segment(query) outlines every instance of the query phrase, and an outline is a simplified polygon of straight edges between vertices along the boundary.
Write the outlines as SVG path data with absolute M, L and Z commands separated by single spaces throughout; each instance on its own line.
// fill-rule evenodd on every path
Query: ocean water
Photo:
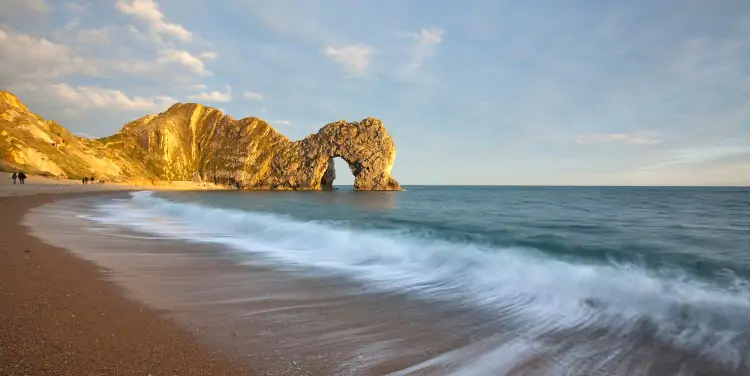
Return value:
M 81 217 L 91 222 L 198 244 L 223 246 L 237 265 L 263 263 L 268 266 L 316 278 L 338 278 L 360 282 L 359 294 L 403 294 L 432 303 L 477 312 L 488 322 L 498 323 L 499 334 L 485 326 L 482 349 L 471 353 L 452 351 L 394 374 L 418 373 L 442 363 L 455 365 L 436 374 L 481 375 L 528 374 L 703 374 L 694 368 L 700 363 L 714 374 L 744 374 L 749 372 L 750 301 L 749 278 L 749 188 L 724 187 L 702 188 L 664 187 L 458 187 L 414 186 L 403 192 L 352 192 L 345 188 L 332 192 L 134 192 L 128 198 L 95 200 Z M 546 363 L 544 368 L 531 366 Z

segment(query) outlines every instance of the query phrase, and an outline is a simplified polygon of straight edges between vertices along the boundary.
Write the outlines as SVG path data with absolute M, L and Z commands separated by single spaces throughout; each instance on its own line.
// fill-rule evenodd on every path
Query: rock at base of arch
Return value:
M 333 183 L 336 178 L 336 175 L 334 159 L 330 158 L 326 169 L 322 177 L 321 182 L 321 190 L 333 190 Z

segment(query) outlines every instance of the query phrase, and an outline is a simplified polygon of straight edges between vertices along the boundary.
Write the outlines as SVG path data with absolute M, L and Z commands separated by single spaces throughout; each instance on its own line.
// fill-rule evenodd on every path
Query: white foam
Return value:
M 375 288 L 391 291 L 408 291 L 428 297 L 471 306 L 497 314 L 505 320 L 514 320 L 521 327 L 536 333 L 597 326 L 616 332 L 628 333 L 644 327 L 647 319 L 655 335 L 677 346 L 710 356 L 733 367 L 749 362 L 747 351 L 738 344 L 749 335 L 749 282 L 737 279 L 726 285 L 702 281 L 678 269 L 650 270 L 639 265 L 578 263 L 556 259 L 532 249 L 500 248 L 450 242 L 402 233 L 371 230 L 357 231 L 333 223 L 305 222 L 280 215 L 215 208 L 185 203 L 177 203 L 156 197 L 149 192 L 135 192 L 131 201 L 111 201 L 99 207 L 100 213 L 90 218 L 103 223 L 122 225 L 138 231 L 197 242 L 221 243 L 237 251 L 257 254 L 282 265 L 293 265 L 311 270 L 339 274 L 364 281 Z

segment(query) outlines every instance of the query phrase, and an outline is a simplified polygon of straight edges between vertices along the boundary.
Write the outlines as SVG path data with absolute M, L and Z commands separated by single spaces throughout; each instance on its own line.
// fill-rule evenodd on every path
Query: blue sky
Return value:
M 398 147 L 393 175 L 403 184 L 687 185 L 749 184 L 749 2 L 740 0 L 590 1 L 381 1 L 99 0 L 5 0 L 0 20 L 0 87 L 18 95 L 32 110 L 82 135 L 101 136 L 112 134 L 130 120 L 168 108 L 174 102 L 197 102 L 219 108 L 235 118 L 258 115 L 291 139 L 298 139 L 335 120 L 355 121 L 372 115 L 383 120 Z M 340 161 L 336 184 L 350 184 L 353 179 Z

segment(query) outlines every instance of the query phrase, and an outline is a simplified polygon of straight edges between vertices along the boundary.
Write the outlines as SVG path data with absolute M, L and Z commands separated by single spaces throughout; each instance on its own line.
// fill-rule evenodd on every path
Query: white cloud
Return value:
M 285 120 L 275 120 L 274 123 L 280 125 L 291 125 L 292 123 L 291 121 Z
M 173 48 L 162 49 L 155 60 L 148 61 L 134 59 L 131 54 L 123 55 L 122 52 L 106 58 L 101 55 L 91 55 L 97 51 L 85 47 L 105 45 L 113 42 L 111 38 L 119 36 L 116 25 L 95 29 L 77 29 L 78 21 L 72 21 L 65 27 L 53 33 L 52 39 L 22 33 L 0 25 L 0 60 L 2 64 L 0 71 L 0 86 L 6 86 L 21 82 L 36 82 L 71 76 L 88 76 L 105 77 L 111 74 L 123 73 L 141 76 L 163 77 L 167 80 L 180 81 L 187 85 L 188 80 L 183 78 L 186 70 L 202 76 L 212 76 L 213 72 L 207 69 L 204 60 L 216 59 L 216 54 L 212 52 L 204 52 L 196 56 L 186 51 Z M 71 45 L 56 42 L 61 40 L 70 41 Z M 185 69 L 175 69 L 176 65 Z
M 669 150 L 667 159 L 661 162 L 641 167 L 640 170 L 653 170 L 683 164 L 695 165 L 733 158 L 735 157 L 740 160 L 745 161 L 749 161 L 750 148 L 748 144 L 739 143 L 738 140 L 732 140 L 732 143 L 709 145 L 704 145 L 692 148 L 684 148 Z
M 439 44 L 443 42 L 443 37 L 446 31 L 442 29 L 438 28 L 428 28 L 430 29 L 423 28 L 416 36 L 417 40 L 419 44 L 427 46 L 431 46 Z
M 196 85 L 191 85 L 190 84 L 189 89 L 196 90 L 204 90 L 208 87 L 204 84 L 194 84 Z
M 439 28 L 424 28 L 418 33 L 411 33 L 410 36 L 414 40 L 414 44 L 411 49 L 411 61 L 408 67 L 408 71 L 413 71 L 419 68 L 424 64 L 425 60 L 433 54 L 435 47 L 443 42 L 444 35 L 446 31 Z
M 115 6 L 119 11 L 125 14 L 131 15 L 147 23 L 150 33 L 157 38 L 160 35 L 168 35 L 184 41 L 192 41 L 192 34 L 180 24 L 165 22 L 163 13 L 159 9 L 154 0 L 118 0 Z
M 66 30 L 71 30 L 76 28 L 79 24 L 79 20 L 76 18 L 72 19 L 64 26 L 65 31 Z
M 80 4 L 74 2 L 68 1 L 69 2 L 65 2 L 65 6 L 71 11 L 76 12 L 82 12 L 87 10 L 88 5 Z
M 192 55 L 186 51 L 170 49 L 160 51 L 160 56 L 157 61 L 160 63 L 176 63 L 185 67 L 193 72 L 203 76 L 211 76 L 214 74 L 207 70 L 203 61 L 199 58 Z
M 636 144 L 643 144 L 647 145 L 660 143 L 660 140 L 655 139 L 644 134 L 636 133 L 613 133 L 611 134 L 593 134 L 583 135 L 577 138 L 577 143 L 585 145 L 586 144 L 618 142 Z
M 111 33 L 117 35 L 117 27 L 113 25 L 106 26 L 101 28 L 78 28 L 80 23 L 78 18 L 73 18 L 62 28 L 64 29 L 53 32 L 53 40 L 59 40 L 70 41 L 71 45 L 78 47 L 77 44 L 96 45 L 111 43 Z
M 327 57 L 343 66 L 348 73 L 355 75 L 363 75 L 367 68 L 371 57 L 375 50 L 373 47 L 361 44 L 354 44 L 341 47 L 328 46 L 323 52 Z
M 3 0 L 2 4 L 3 12 L 12 12 L 22 10 L 29 10 L 37 12 L 49 12 L 53 8 L 49 1 L 45 0 Z
M 0 85 L 7 85 L 17 82 L 46 80 L 76 74 L 81 75 L 96 76 L 101 74 L 101 68 L 95 61 L 78 56 L 68 45 L 55 43 L 43 38 L 28 35 L 0 28 L 0 61 L 4 61 L 0 70 Z
M 108 29 L 83 29 L 77 31 L 76 36 L 77 41 L 87 44 L 97 45 L 106 44 L 110 43 L 110 34 Z
M 199 55 L 199 58 L 207 60 L 215 60 L 217 56 L 217 54 L 213 52 L 204 52 Z
M 265 99 L 265 96 L 262 94 L 254 92 L 250 92 L 248 91 L 244 93 L 244 98 L 252 100 L 256 100 L 260 101 Z
M 112 70 L 135 76 L 153 76 L 164 72 L 165 64 L 163 63 L 156 63 L 151 61 L 137 60 L 126 60 L 122 61 L 112 61 L 109 65 Z
M 226 92 L 221 92 L 217 90 L 206 92 L 202 92 L 198 94 L 190 95 L 188 97 L 190 100 L 208 102 L 227 102 L 232 99 L 231 90 L 228 84 Z
M 203 62 L 199 59 L 185 51 L 173 50 L 162 50 L 157 59 L 152 61 L 146 60 L 136 60 L 131 58 L 115 59 L 106 62 L 106 66 L 109 70 L 136 76 L 156 78 L 163 83 L 172 82 L 183 89 L 193 89 L 204 90 L 207 88 L 201 84 L 192 84 L 192 75 L 186 75 L 186 70 L 201 76 L 213 76 L 213 72 L 207 70 Z
M 75 109 L 104 109 L 118 111 L 151 112 L 163 110 L 177 101 L 167 96 L 144 97 L 140 96 L 129 96 L 119 90 L 107 89 L 96 86 L 74 86 L 64 83 L 56 84 L 25 84 L 16 88 L 20 91 L 28 93 L 34 93 L 37 97 L 68 107 L 69 112 L 75 113 Z
M 10 85 L 21 82 L 38 82 L 72 76 L 89 76 L 104 77 L 113 72 L 147 76 L 161 75 L 174 73 L 175 69 L 170 66 L 176 64 L 191 72 L 204 76 L 211 76 L 212 72 L 208 71 L 201 60 L 184 51 L 174 50 L 164 50 L 156 61 L 135 60 L 131 58 L 115 58 L 107 61 L 87 55 L 80 55 L 78 51 L 65 44 L 57 43 L 44 38 L 25 34 L 0 27 L 0 59 L 3 63 L 0 72 L 0 85 Z M 102 29 L 87 29 L 75 30 L 65 35 L 66 39 L 79 43 L 91 45 L 101 45 L 111 43 L 111 28 Z
M 129 34 L 133 36 L 136 40 L 144 41 L 153 42 L 153 38 L 148 35 L 148 34 L 143 32 L 137 28 L 133 25 L 127 25 L 126 28 Z

